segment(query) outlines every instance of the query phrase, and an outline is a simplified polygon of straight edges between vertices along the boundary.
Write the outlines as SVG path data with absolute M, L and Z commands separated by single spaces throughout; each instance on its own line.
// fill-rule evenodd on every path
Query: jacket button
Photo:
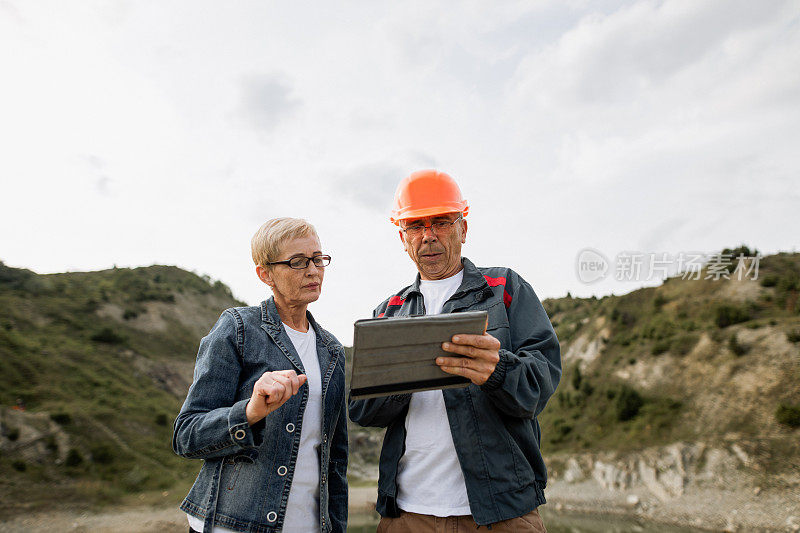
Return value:
M 234 433 L 234 437 L 238 440 L 242 440 L 245 438 L 246 434 L 245 430 L 241 429 L 239 429 Z
M 327 440 L 327 435 L 325 434 L 323 434 L 323 442 L 326 442 Z
M 295 429 L 295 425 L 291 422 L 286 425 L 286 431 L 292 433 Z
M 282 465 L 277 469 L 277 473 L 281 476 L 282 476 L 286 475 L 288 471 L 287 467 Z
M 269 512 L 266 517 L 269 522 L 275 522 L 277 518 L 277 514 L 273 511 L 274 512 Z

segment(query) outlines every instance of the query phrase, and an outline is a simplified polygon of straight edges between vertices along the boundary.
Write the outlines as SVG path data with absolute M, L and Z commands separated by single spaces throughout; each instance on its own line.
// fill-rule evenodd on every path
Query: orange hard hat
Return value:
M 395 225 L 399 225 L 400 220 L 424 217 L 448 213 L 459 212 L 465 217 L 469 210 L 467 202 L 463 199 L 460 189 L 454 179 L 447 174 L 434 170 L 421 170 L 411 174 L 400 182 L 394 196 L 394 205 L 390 219 Z

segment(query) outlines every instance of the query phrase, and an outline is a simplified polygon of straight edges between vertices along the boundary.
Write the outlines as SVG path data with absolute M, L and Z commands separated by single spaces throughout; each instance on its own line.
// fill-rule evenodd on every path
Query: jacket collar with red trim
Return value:
M 462 282 L 453 297 L 457 297 L 475 290 L 484 289 L 489 287 L 483 275 L 473 263 L 467 258 L 462 256 L 461 261 L 464 272 Z M 418 273 L 413 284 L 402 291 L 397 295 L 404 300 L 412 293 L 417 293 L 421 295 L 420 286 L 420 275 Z

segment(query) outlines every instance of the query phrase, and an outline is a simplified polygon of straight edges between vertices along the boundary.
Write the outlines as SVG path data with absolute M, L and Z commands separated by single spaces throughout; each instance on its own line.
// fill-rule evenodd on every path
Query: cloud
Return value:
M 764 9 L 763 5 L 743 0 L 721 4 L 713 2 L 695 2 L 688 0 L 673 0 L 665 2 L 641 2 L 606 16 L 592 14 L 584 17 L 578 25 L 563 35 L 557 42 L 529 56 L 520 67 L 518 74 L 523 80 L 527 91 L 539 93 L 543 90 L 555 99 L 600 104 L 631 100 L 712 54 L 717 54 L 720 61 L 725 59 L 719 50 L 731 37 L 780 18 L 782 9 Z
M 292 96 L 292 89 L 278 75 L 263 75 L 247 78 L 242 82 L 241 87 L 240 113 L 243 119 L 256 130 L 266 134 L 272 132 L 281 121 L 295 112 L 300 105 L 300 101 Z
M 334 194 L 340 195 L 359 205 L 371 210 L 381 212 L 388 212 L 397 186 L 401 179 L 416 170 L 436 167 L 436 159 L 420 152 L 399 157 L 397 162 L 382 162 L 361 166 L 342 173 L 332 180 L 331 189 Z
M 96 180 L 95 185 L 97 192 L 107 197 L 110 193 L 109 185 L 113 182 L 108 176 L 102 176 Z

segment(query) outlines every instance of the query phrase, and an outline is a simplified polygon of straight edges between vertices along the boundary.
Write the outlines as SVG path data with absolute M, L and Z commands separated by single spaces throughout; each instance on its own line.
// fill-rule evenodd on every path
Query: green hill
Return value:
M 734 442 L 752 461 L 752 468 L 768 477 L 761 484 L 770 487 L 784 478 L 772 474 L 800 469 L 800 254 L 780 254 L 761 258 L 757 280 L 727 272 L 720 280 L 708 279 L 704 269 L 698 279 L 669 278 L 657 287 L 639 289 L 620 296 L 546 299 L 542 302 L 557 332 L 562 348 L 563 377 L 558 389 L 541 416 L 543 453 L 552 473 L 563 473 L 568 458 L 587 453 L 609 453 L 631 458 L 641 451 L 680 442 Z M 351 426 L 351 478 L 375 475 L 381 433 Z M 745 247 L 723 253 L 751 255 Z
M 94 506 L 127 501 L 179 501 L 195 477 L 200 463 L 181 459 L 170 451 L 172 424 L 189 385 L 198 342 L 225 308 L 239 304 L 225 285 L 170 266 L 44 275 L 0 265 L 0 518 L 56 504 Z M 562 298 L 543 301 L 561 341 L 564 371 L 562 383 L 541 417 L 544 453 L 552 472 L 563 472 L 568 458 L 577 454 L 610 451 L 623 453 L 680 442 L 734 441 L 752 461 L 752 467 L 772 480 L 784 479 L 771 474 L 800 469 L 800 254 L 779 254 L 761 258 L 758 280 L 668 278 L 662 285 L 598 299 Z M 351 427 L 350 480 L 375 478 L 382 431 Z M 14 409 L 20 399 L 26 410 Z
M 730 279 L 706 279 L 705 269 L 699 279 L 668 278 L 658 287 L 640 289 L 624 295 L 598 299 L 560 298 L 543 302 L 561 340 L 564 372 L 561 384 L 541 417 L 544 454 L 563 457 L 580 452 L 614 451 L 624 453 L 677 442 L 715 442 L 724 439 L 737 442 L 753 457 L 757 467 L 768 473 L 800 468 L 800 309 L 800 254 L 780 254 L 761 258 L 757 281 L 729 273 Z
M 0 517 L 58 503 L 92 505 L 119 501 L 128 495 L 182 488 L 192 481 L 200 464 L 175 457 L 170 446 L 173 421 L 188 388 L 199 338 L 206 333 L 224 308 L 240 304 L 224 284 L 169 266 L 42 275 L 0 264 L 0 503 Z M 25 410 L 14 408 L 21 401 Z

